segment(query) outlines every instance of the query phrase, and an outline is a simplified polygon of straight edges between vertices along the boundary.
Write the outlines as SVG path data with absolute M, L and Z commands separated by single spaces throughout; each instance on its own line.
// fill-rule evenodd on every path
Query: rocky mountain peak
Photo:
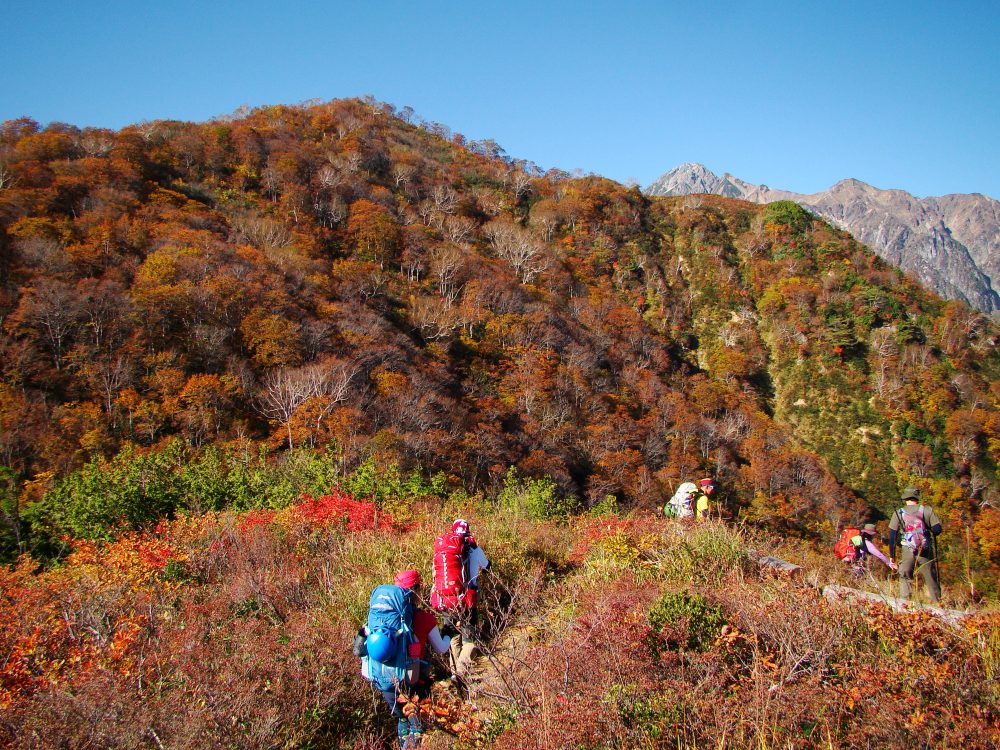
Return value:
M 1000 202 L 980 194 L 958 195 L 922 199 L 899 189 L 882 190 L 855 178 L 842 179 L 826 191 L 808 195 L 752 184 L 730 174 L 719 177 L 701 164 L 688 163 L 669 171 L 645 189 L 649 195 L 664 196 L 710 193 L 760 203 L 768 203 L 779 200 L 792 200 L 852 234 L 888 261 L 898 266 L 947 299 L 959 299 L 985 312 L 1000 311 L 1000 297 L 993 287 L 993 279 L 1000 279 Z
M 730 197 L 742 197 L 740 189 L 729 180 L 727 175 L 720 178 L 702 164 L 694 163 L 685 163 L 665 174 L 646 190 L 652 194 L 665 195 L 682 195 L 702 193 L 724 195 Z

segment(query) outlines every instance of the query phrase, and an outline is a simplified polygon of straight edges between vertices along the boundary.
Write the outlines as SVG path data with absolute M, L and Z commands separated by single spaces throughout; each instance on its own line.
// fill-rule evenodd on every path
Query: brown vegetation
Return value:
M 646 516 L 589 515 L 568 524 L 540 522 L 483 505 L 469 514 L 495 566 L 484 582 L 484 644 L 467 694 L 445 680 L 422 708 L 430 721 L 426 747 L 797 747 L 993 747 L 1000 738 L 1000 695 L 996 692 L 1000 627 L 996 614 L 978 614 L 957 628 L 925 615 L 899 615 L 880 605 L 830 604 L 808 583 L 762 573 L 746 556 L 750 540 L 806 565 L 810 578 L 839 578 L 841 571 L 803 546 L 780 543 L 714 522 L 693 526 Z M 350 637 L 363 618 L 368 591 L 399 567 L 428 567 L 432 539 L 448 516 L 438 499 L 409 507 L 411 521 L 404 530 L 373 505 L 339 494 L 298 503 L 281 512 L 211 515 L 161 524 L 153 534 L 127 536 L 106 545 L 81 544 L 59 569 L 37 573 L 28 559 L 3 575 L 0 745 L 13 748 L 386 747 L 395 732 L 350 655 Z

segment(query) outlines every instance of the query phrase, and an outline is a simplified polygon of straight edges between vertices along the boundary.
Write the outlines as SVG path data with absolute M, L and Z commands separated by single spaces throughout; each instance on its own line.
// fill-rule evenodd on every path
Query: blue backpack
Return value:
M 365 643 L 366 655 L 362 657 L 364 674 L 381 690 L 392 690 L 396 686 L 407 681 L 408 647 L 414 640 L 412 629 L 414 607 L 411 599 L 412 591 L 392 584 L 385 584 L 376 587 L 371 594 L 366 628 L 367 636 Z

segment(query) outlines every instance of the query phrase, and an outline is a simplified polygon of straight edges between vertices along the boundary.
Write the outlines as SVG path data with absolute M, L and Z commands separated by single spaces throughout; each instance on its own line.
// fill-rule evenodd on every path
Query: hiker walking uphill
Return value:
M 397 721 L 397 732 L 402 750 L 409 749 L 411 729 L 419 734 L 420 728 L 419 717 L 413 722 L 404 714 L 402 697 L 408 694 L 416 675 L 416 667 L 409 655 L 410 645 L 414 642 L 413 625 L 414 606 L 411 591 L 394 584 L 384 584 L 376 587 L 371 594 L 366 624 L 355 639 L 355 653 L 361 657 L 361 674 L 378 689 Z
M 449 640 L 437 633 L 437 623 L 433 615 L 417 608 L 415 602 L 420 584 L 419 571 L 407 570 L 397 574 L 394 583 L 377 586 L 371 594 L 367 623 L 356 636 L 354 652 L 362 659 L 362 675 L 378 689 L 397 721 L 397 732 L 401 750 L 409 750 L 418 746 L 422 735 L 422 726 L 416 706 L 410 699 L 417 696 L 421 682 L 421 665 L 425 647 L 429 643 L 439 654 L 448 651 Z
M 899 597 L 907 600 L 910 596 L 914 571 L 918 569 L 926 585 L 928 595 L 933 603 L 937 603 L 941 595 L 940 581 L 936 558 L 936 538 L 942 531 L 941 522 L 932 508 L 919 503 L 919 489 L 907 487 L 900 497 L 906 504 L 894 513 L 890 521 L 889 554 L 894 560 L 897 541 L 902 546 L 899 562 Z
M 710 497 L 714 490 L 714 481 L 709 478 L 700 479 L 697 485 L 692 482 L 685 482 L 680 485 L 674 494 L 664 506 L 664 515 L 681 519 L 696 518 L 700 520 L 707 519 L 712 509 Z
M 430 662 L 431 652 L 442 655 L 448 652 L 454 631 L 449 632 L 449 628 L 439 629 L 436 616 L 431 612 L 415 605 L 412 628 L 414 639 L 409 648 L 410 661 L 416 660 L 419 668 L 415 676 L 410 679 L 417 698 L 423 698 L 429 695 L 431 683 L 430 676 Z M 422 579 L 418 570 L 405 570 L 397 574 L 394 583 L 402 588 L 410 590 L 417 601 L 421 601 Z
M 463 519 L 456 519 L 451 530 L 435 538 L 433 563 L 434 579 L 430 602 L 432 608 L 443 613 L 446 627 L 457 628 L 459 635 L 452 639 L 451 646 L 455 676 L 461 679 L 468 675 L 478 636 L 478 613 L 477 604 L 480 573 L 489 567 L 490 561 L 471 533 L 468 522 Z

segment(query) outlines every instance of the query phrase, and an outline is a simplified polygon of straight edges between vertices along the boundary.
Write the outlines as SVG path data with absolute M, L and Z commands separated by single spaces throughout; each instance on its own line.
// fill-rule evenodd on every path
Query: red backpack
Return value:
M 431 608 L 441 611 L 454 609 L 462 605 L 465 594 L 464 567 L 463 563 L 464 539 L 461 535 L 449 532 L 442 534 L 435 539 L 433 563 L 433 586 L 430 598 Z
M 834 546 L 834 551 L 840 561 L 849 557 L 852 562 L 856 559 L 858 551 L 852 540 L 855 537 L 861 535 L 861 530 L 856 527 L 847 527 L 842 531 L 840 536 Z

